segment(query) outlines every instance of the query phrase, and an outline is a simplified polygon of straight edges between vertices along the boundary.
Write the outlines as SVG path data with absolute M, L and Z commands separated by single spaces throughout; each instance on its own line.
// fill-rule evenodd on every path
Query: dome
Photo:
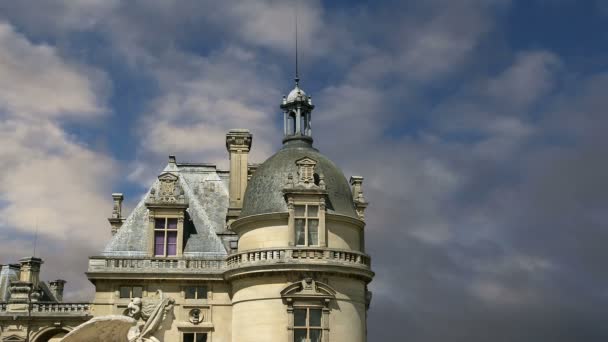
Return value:
M 328 196 L 326 207 L 328 212 L 358 218 L 352 197 L 351 189 L 347 180 L 341 171 L 333 162 L 303 141 L 294 141 L 293 144 L 287 144 L 275 154 L 258 167 L 248 184 L 244 197 L 243 205 L 240 217 L 269 213 L 288 212 L 287 204 L 284 198 L 282 191 L 285 186 L 290 173 L 296 178 L 297 170 L 296 161 L 305 157 L 309 157 L 317 162 L 315 172 L 324 175 Z
M 297 100 L 298 96 L 301 96 L 303 100 L 306 100 L 307 98 L 306 94 L 297 84 L 294 89 L 288 94 L 286 101 L 288 103 L 294 102 Z

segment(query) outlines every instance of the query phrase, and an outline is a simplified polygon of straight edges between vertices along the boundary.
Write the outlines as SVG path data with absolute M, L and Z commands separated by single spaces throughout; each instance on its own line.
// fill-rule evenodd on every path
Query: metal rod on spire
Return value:
M 299 74 L 298 53 L 298 21 L 297 0 L 296 0 L 294 8 L 295 8 L 294 12 L 295 20 L 295 80 L 297 86 L 299 83 Z
M 35 234 L 33 246 L 33 257 L 37 256 L 36 255 L 36 252 L 38 236 L 38 219 L 36 216 L 35 233 Z

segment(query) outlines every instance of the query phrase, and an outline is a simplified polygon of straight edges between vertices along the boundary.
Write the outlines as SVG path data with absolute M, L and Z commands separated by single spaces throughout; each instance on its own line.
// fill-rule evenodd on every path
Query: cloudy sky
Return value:
M 302 84 L 317 106 L 312 118 L 317 147 L 344 168 L 345 173 L 365 175 L 366 196 L 371 203 L 367 215 L 367 244 L 377 275 L 371 286 L 374 296 L 369 319 L 369 341 L 604 341 L 608 340 L 608 273 L 604 265 L 608 254 L 608 113 L 608 4 L 601 0 L 547 0 L 303 1 L 298 3 Z M 293 85 L 294 56 L 293 27 L 295 1 L 239 1 L 0 0 L 0 263 L 13 262 L 33 252 L 35 233 L 38 229 L 37 254 L 46 259 L 43 277 L 68 279 L 67 300 L 89 299 L 93 289 L 84 276 L 88 256 L 98 254 L 110 236 L 111 192 L 125 192 L 127 207 L 132 207 L 172 153 L 181 161 L 210 162 L 226 167 L 224 135 L 229 128 L 246 127 L 254 133 L 253 161 L 261 162 L 280 146 L 282 118 L 277 104 Z

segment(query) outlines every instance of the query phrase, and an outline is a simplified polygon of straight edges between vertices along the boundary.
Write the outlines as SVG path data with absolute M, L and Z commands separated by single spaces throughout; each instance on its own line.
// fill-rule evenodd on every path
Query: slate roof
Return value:
M 297 177 L 297 168 L 296 161 L 305 157 L 309 157 L 317 162 L 315 172 L 324 175 L 328 194 L 327 212 L 349 216 L 354 218 L 358 218 L 352 196 L 350 185 L 340 169 L 334 163 L 312 146 L 310 142 L 303 140 L 292 140 L 286 142 L 282 149 L 259 166 L 249 182 L 245 193 L 241 217 L 267 213 L 287 212 L 287 205 L 282 191 L 285 186 L 290 172 L 293 177 Z
M 174 163 L 170 162 L 162 172 L 170 172 L 179 176 L 179 183 L 183 190 L 189 205 L 187 213 L 191 220 L 191 224 L 187 222 L 187 217 L 184 223 L 185 239 L 184 257 L 208 257 L 212 258 L 223 257 L 228 254 L 218 233 L 225 233 L 225 220 L 229 203 L 228 182 L 228 172 L 217 170 L 214 165 L 206 164 L 198 164 Z M 151 188 L 157 188 L 160 181 L 156 180 L 152 186 L 127 218 L 120 229 L 112 238 L 102 253 L 103 256 L 135 257 L 148 255 L 147 245 L 149 230 L 148 210 L 145 204 L 146 199 L 150 194 Z

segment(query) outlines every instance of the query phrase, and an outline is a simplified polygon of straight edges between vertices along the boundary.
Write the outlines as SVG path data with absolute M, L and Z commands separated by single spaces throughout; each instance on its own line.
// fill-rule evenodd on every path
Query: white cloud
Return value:
M 104 74 L 96 70 L 75 64 L 69 64 L 63 60 L 52 46 L 41 44 L 34 44 L 27 40 L 25 36 L 18 33 L 8 24 L 0 21 L 0 112 L 4 111 L 17 116 L 27 116 L 31 118 L 58 117 L 89 117 L 98 115 L 104 112 L 99 99 L 107 87 Z
M 60 126 L 59 121 L 94 119 L 107 112 L 104 105 L 108 82 L 103 71 L 63 59 L 54 46 L 43 44 L 34 44 L 6 23 L 0 23 L 0 147 L 0 159 L 4 161 L 0 167 L 0 231 L 19 236 L 32 236 L 37 229 L 42 238 L 54 239 L 58 244 L 79 242 L 84 246 L 101 247 L 99 238 L 109 235 L 105 219 L 110 210 L 111 202 L 108 198 L 117 166 L 112 158 L 103 153 L 95 151 L 77 140 L 75 136 L 69 134 Z M 12 242 L 4 240 L 0 246 Z
M 202 161 L 216 163 L 223 167 L 227 166 L 228 157 L 225 147 L 225 134 L 232 128 L 249 128 L 254 135 L 252 154 L 252 160 L 262 161 L 273 151 L 272 145 L 280 142 L 280 134 L 277 128 L 281 116 L 279 106 L 282 97 L 271 82 L 275 71 L 271 68 L 265 67 L 244 49 L 230 47 L 205 58 L 186 54 L 177 54 L 169 58 L 167 65 L 180 64 L 180 69 L 163 66 L 156 70 L 155 74 L 161 91 L 158 97 L 152 100 L 148 106 L 149 110 L 141 119 L 140 133 L 141 138 L 140 151 L 142 157 L 138 163 L 151 165 L 155 161 L 163 160 L 169 154 L 175 154 L 181 161 Z
M 495 99 L 493 101 L 517 108 L 524 108 L 532 104 L 552 89 L 555 85 L 556 74 L 561 64 L 559 57 L 548 51 L 531 51 L 523 52 L 517 55 L 512 65 L 495 78 L 488 81 L 485 86 L 487 94 Z

